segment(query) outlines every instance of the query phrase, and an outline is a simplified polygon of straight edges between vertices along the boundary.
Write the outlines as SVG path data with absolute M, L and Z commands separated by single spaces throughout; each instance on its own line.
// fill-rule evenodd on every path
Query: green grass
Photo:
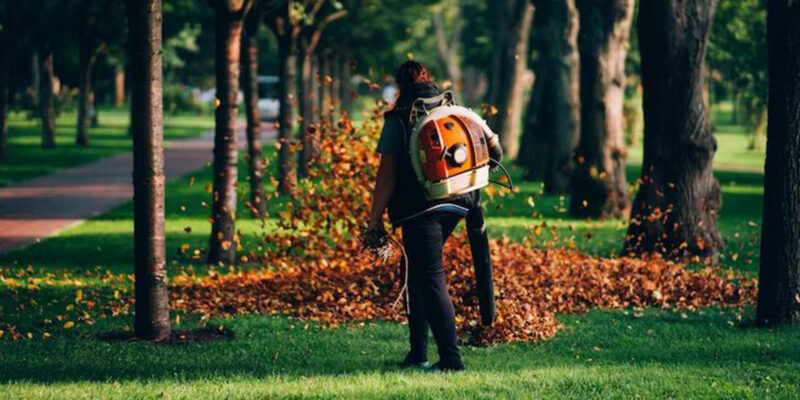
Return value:
M 440 376 L 398 370 L 393 365 L 405 352 L 405 327 L 399 324 L 377 323 L 328 329 L 275 317 L 245 316 L 217 322 L 236 333 L 232 340 L 199 345 L 157 346 L 134 342 L 110 343 L 92 339 L 90 334 L 121 329 L 125 321 L 108 321 L 80 332 L 72 331 L 49 339 L 3 343 L 2 366 L 5 398 L 21 399 L 56 398 L 276 399 L 383 398 L 487 398 L 643 399 L 664 398 L 758 398 L 785 399 L 796 398 L 800 378 L 797 373 L 796 332 L 787 328 L 772 331 L 738 328 L 734 323 L 730 311 L 706 310 L 686 314 L 652 309 L 643 313 L 594 311 L 584 315 L 563 317 L 568 328 L 552 340 L 538 344 L 512 344 L 481 348 L 462 348 L 469 373 Z
M 208 321 L 234 333 L 233 339 L 205 344 L 155 346 L 136 342 L 107 342 L 94 339 L 96 333 L 119 331 L 132 324 L 130 316 L 116 317 L 66 330 L 54 325 L 51 338 L 18 341 L 0 340 L 0 399 L 77 398 L 257 399 L 344 398 L 487 398 L 644 399 L 665 398 L 730 399 L 749 398 L 791 399 L 800 397 L 800 338 L 796 328 L 760 329 L 739 327 L 740 312 L 746 322 L 752 309 L 683 311 L 631 310 L 596 310 L 584 315 L 560 316 L 566 328 L 549 341 L 535 344 L 521 343 L 462 349 L 469 372 L 457 375 L 433 376 L 394 368 L 406 349 L 406 329 L 404 325 L 380 322 L 327 328 L 274 316 L 242 316 Z M 535 237 L 539 246 L 573 246 L 588 253 L 608 256 L 618 251 L 627 224 L 623 221 L 588 221 L 572 219 L 559 210 L 567 199 L 540 195 L 540 183 L 520 183 L 521 192 L 488 202 L 489 227 L 494 235 L 505 234 L 516 240 L 529 235 L 531 226 L 545 222 L 556 229 Z M 80 273 L 95 268 L 132 274 L 131 204 L 127 204 L 31 247 L 0 257 L 0 265 L 21 267 L 29 264 L 48 271 Z M 716 173 L 722 184 L 724 203 L 719 225 L 728 246 L 723 265 L 757 274 L 759 226 L 762 202 L 762 173 L 754 167 L 764 151 L 749 153 L 748 168 L 718 169 Z M 191 177 L 167 184 L 167 254 L 174 255 L 182 243 L 204 248 L 209 230 L 206 185 L 212 177 L 207 167 Z M 12 299 L 4 298 L 4 319 L 31 330 L 43 324 L 30 313 L 12 311 Z M 275 226 L 244 217 L 237 222 L 250 246 L 255 245 L 254 236 Z M 73 297 L 75 286 L 43 289 L 39 296 L 58 302 Z M 720 146 L 718 159 L 737 160 L 726 152 L 737 151 L 734 139 L 745 135 L 719 126 L 723 135 L 731 135 L 730 146 Z M 185 315 L 177 329 L 193 329 L 205 323 Z M 631 179 L 638 177 L 639 167 L 634 160 L 627 171 Z M 172 272 L 187 263 L 173 256 Z M 528 203 L 528 196 L 536 201 L 533 209 Z M 433 345 L 429 354 L 436 359 Z
M 88 147 L 79 147 L 75 145 L 75 131 L 76 117 L 74 112 L 63 113 L 56 119 L 56 147 L 49 149 L 41 149 L 41 125 L 39 119 L 27 119 L 23 113 L 18 112 L 9 114 L 7 158 L 0 164 L 0 187 L 8 186 L 15 182 L 56 171 L 61 169 L 80 165 L 115 154 L 131 150 L 131 140 L 127 133 L 129 117 L 126 110 L 109 108 L 100 110 L 98 127 L 90 128 L 89 135 L 90 143 Z M 213 128 L 213 116 L 176 116 L 166 115 L 165 120 L 165 139 L 170 140 L 191 137 Z

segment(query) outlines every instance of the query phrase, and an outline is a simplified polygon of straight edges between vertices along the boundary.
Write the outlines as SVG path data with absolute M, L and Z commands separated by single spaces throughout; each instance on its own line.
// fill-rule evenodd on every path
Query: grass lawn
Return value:
M 566 328 L 550 340 L 540 343 L 505 344 L 482 348 L 463 347 L 468 373 L 439 376 L 399 370 L 392 363 L 401 359 L 406 349 L 406 326 L 381 322 L 326 328 L 277 316 L 244 316 L 206 321 L 234 334 L 227 340 L 203 344 L 157 346 L 127 341 L 102 341 L 94 338 L 97 333 L 119 331 L 132 324 L 129 315 L 105 319 L 92 326 L 80 325 L 67 329 L 53 325 L 50 338 L 14 341 L 0 338 L 0 399 L 75 398 L 259 399 L 298 398 L 487 398 L 645 399 L 662 398 L 747 398 L 794 399 L 800 397 L 800 337 L 795 327 L 770 330 L 739 327 L 740 314 L 746 321 L 752 310 L 705 309 L 692 312 L 654 309 L 596 310 L 584 315 L 561 315 Z M 29 265 L 48 271 L 81 274 L 88 270 L 132 273 L 132 208 L 130 203 L 26 249 L 0 257 L 0 265 L 17 268 Z M 548 227 L 536 239 L 541 246 L 572 246 L 592 254 L 609 255 L 618 250 L 626 228 L 625 221 L 587 221 L 568 218 L 562 210 L 568 199 L 540 195 L 540 183 L 521 183 L 519 193 L 488 202 L 490 231 L 519 239 L 530 234 L 530 227 L 546 222 Z M 719 225 L 728 246 L 723 265 L 757 274 L 759 229 L 763 178 L 760 170 L 717 170 L 725 198 Z M 167 184 L 167 253 L 173 255 L 181 245 L 205 246 L 209 230 L 206 185 L 212 179 L 207 167 L 192 176 Z M 42 317 L 12 309 L 13 299 L 4 296 L 0 316 L 21 327 L 40 327 Z M 40 290 L 40 302 L 55 301 L 55 308 L 66 307 L 59 299 L 72 297 L 78 287 L 69 284 Z M 719 159 L 737 159 L 726 152 L 743 150 L 733 145 L 742 133 L 722 131 Z M 237 223 L 248 241 L 273 224 L 243 218 Z M 184 315 L 176 329 L 192 329 L 207 323 Z M 638 177 L 638 163 L 633 160 L 628 171 L 631 179 Z M 763 158 L 763 150 L 747 153 L 754 161 Z M 85 279 L 83 285 L 102 286 L 98 279 Z M 176 258 L 171 266 L 173 272 L 186 263 Z M 730 135 L 730 146 L 723 146 L 725 135 Z
M 19 112 L 11 113 L 9 117 L 7 158 L 0 165 L 0 188 L 21 180 L 53 172 L 60 169 L 80 165 L 115 154 L 131 150 L 131 140 L 127 133 L 129 117 L 127 110 L 108 108 L 99 111 L 99 126 L 89 130 L 90 146 L 82 148 L 75 145 L 76 114 L 72 112 L 63 113 L 56 119 L 56 147 L 49 149 L 41 149 L 41 125 L 39 119 L 27 119 L 25 114 Z M 165 115 L 165 139 L 170 140 L 191 137 L 213 128 L 213 115 L 206 116 L 186 115 L 177 116 Z

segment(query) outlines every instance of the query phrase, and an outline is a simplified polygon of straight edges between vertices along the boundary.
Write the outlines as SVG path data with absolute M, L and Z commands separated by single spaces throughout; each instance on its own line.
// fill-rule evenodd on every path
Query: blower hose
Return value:
M 508 184 L 504 184 L 503 182 L 491 180 L 489 182 L 500 186 L 510 190 L 514 189 L 513 181 L 510 174 L 506 168 L 498 161 L 494 159 L 490 158 L 489 160 L 495 167 L 500 169 L 504 174 L 508 180 Z

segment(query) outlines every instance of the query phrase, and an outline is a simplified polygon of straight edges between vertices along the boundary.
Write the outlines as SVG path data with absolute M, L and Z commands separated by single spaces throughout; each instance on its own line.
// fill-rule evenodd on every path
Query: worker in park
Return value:
M 385 123 L 376 149 L 381 157 L 365 239 L 365 247 L 380 246 L 388 235 L 384 228 L 383 215 L 386 208 L 393 228 L 401 228 L 404 252 L 406 257 L 405 285 L 410 336 L 410 351 L 399 365 L 403 367 L 417 367 L 432 371 L 462 371 L 464 367 L 457 344 L 454 307 L 447 288 L 442 258 L 443 245 L 462 218 L 466 217 L 468 234 L 474 261 L 482 323 L 489 326 L 494 318 L 494 297 L 488 243 L 480 201 L 479 189 L 489 183 L 489 172 L 499 165 L 502 152 L 498 138 L 477 114 L 455 104 L 452 92 L 441 92 L 434 83 L 430 72 L 422 63 L 407 60 L 394 75 L 400 93 L 393 108 L 385 114 Z M 428 367 L 427 344 L 429 326 L 438 348 L 439 361 Z

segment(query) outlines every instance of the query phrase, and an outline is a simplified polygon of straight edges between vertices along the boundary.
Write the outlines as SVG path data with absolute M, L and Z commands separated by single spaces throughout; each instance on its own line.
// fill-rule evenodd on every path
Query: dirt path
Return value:
M 99 160 L 82 166 L 61 170 L 51 174 L 19 182 L 10 187 L 0 189 L 0 253 L 29 245 L 79 223 L 89 217 L 103 213 L 131 199 L 133 194 L 131 179 L 132 171 L 132 153 L 126 153 Z M 173 180 L 200 168 L 211 160 L 213 144 L 213 133 L 207 133 L 197 138 L 168 142 L 165 151 L 165 172 L 168 180 Z M 275 137 L 274 129 L 265 129 L 265 139 Z M 240 134 L 239 147 L 243 148 L 247 143 Z

